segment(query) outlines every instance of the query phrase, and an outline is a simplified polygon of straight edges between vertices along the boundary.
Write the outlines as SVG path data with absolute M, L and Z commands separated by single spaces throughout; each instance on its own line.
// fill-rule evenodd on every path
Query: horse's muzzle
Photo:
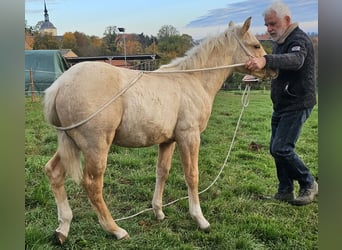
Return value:
M 269 68 L 265 68 L 265 69 L 258 71 L 256 71 L 252 72 L 252 75 L 254 75 L 263 80 L 269 80 L 274 79 L 278 76 L 278 72 L 279 71 L 275 70 Z

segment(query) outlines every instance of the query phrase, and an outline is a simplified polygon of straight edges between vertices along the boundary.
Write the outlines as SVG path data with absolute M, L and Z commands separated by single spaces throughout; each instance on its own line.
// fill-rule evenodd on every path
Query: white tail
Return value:
M 78 184 L 82 178 L 82 167 L 80 157 L 80 150 L 73 140 L 63 131 L 57 131 L 58 141 L 58 150 L 57 150 L 66 171 L 66 174 L 70 176 Z M 56 111 L 56 107 L 55 102 L 59 87 L 62 81 L 57 80 L 45 91 L 44 102 L 44 107 L 45 119 L 51 124 L 55 126 L 60 126 L 60 121 L 58 115 Z
M 69 175 L 75 182 L 79 184 L 82 178 L 83 173 L 82 172 L 82 166 L 80 156 L 80 151 L 76 144 L 74 142 L 65 132 L 59 131 L 57 132 L 58 136 L 58 152 L 61 158 L 62 164 L 64 165 L 67 175 Z

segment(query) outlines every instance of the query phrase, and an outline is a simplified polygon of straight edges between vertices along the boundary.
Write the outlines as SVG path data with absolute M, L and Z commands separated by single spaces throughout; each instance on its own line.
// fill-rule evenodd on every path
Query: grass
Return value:
M 131 239 L 118 242 L 115 237 L 103 231 L 82 188 L 68 179 L 66 186 L 74 217 L 68 239 L 62 247 L 54 244 L 53 233 L 57 226 L 57 211 L 54 199 L 44 172 L 44 166 L 56 150 L 56 135 L 53 129 L 44 122 L 41 101 L 32 102 L 28 97 L 26 103 L 25 154 L 25 177 L 26 181 L 25 204 L 26 213 L 25 228 L 25 241 L 26 249 L 302 249 L 318 249 L 318 205 L 316 201 L 308 206 L 298 207 L 275 201 L 259 199 L 263 195 L 271 195 L 276 192 L 277 180 L 273 160 L 268 151 L 270 131 L 270 120 L 272 109 L 268 91 L 252 91 L 249 105 L 245 110 L 228 163 L 215 185 L 200 195 L 202 209 L 205 216 L 211 224 L 211 233 L 205 233 L 198 229 L 188 212 L 188 200 L 183 200 L 164 208 L 166 219 L 160 223 L 155 219 L 152 210 L 128 220 L 119 221 L 118 224 L 129 232 Z M 155 181 L 155 167 L 158 147 L 131 149 L 112 146 L 108 159 L 108 165 L 104 182 L 104 197 L 114 218 L 122 218 L 150 207 Z M 199 164 L 200 176 L 199 191 L 210 185 L 218 173 L 226 156 L 241 109 L 241 93 L 221 91 L 216 97 L 212 114 L 206 131 L 202 134 Z M 316 106 L 311 116 L 305 124 L 296 149 L 298 153 L 310 168 L 314 176 L 318 179 L 318 114 Z M 169 178 L 166 185 L 164 196 L 164 204 L 187 195 L 186 188 L 177 149 L 176 149 Z M 260 145 L 260 149 L 255 152 L 248 147 L 252 142 Z

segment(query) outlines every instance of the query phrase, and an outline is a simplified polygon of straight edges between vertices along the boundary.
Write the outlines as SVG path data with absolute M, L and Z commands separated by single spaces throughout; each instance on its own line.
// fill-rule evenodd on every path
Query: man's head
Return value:
M 287 29 L 291 24 L 291 13 L 288 7 L 288 6 L 281 2 L 273 2 L 263 13 L 266 28 L 267 27 L 268 32 L 271 36 L 274 41 L 276 41 L 284 34 Z

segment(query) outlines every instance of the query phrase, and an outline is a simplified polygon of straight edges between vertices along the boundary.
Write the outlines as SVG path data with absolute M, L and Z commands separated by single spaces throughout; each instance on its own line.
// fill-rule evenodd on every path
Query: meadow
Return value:
M 148 211 L 130 219 L 118 221 L 119 225 L 128 231 L 130 239 L 117 242 L 115 237 L 103 231 L 82 187 L 69 180 L 65 183 L 74 217 L 67 241 L 61 246 L 56 245 L 54 239 L 54 231 L 58 225 L 56 205 L 43 167 L 56 151 L 57 139 L 54 129 L 44 121 L 42 99 L 37 97 L 35 103 L 27 96 L 25 105 L 25 249 L 278 249 L 318 249 L 318 204 L 317 199 L 310 205 L 299 207 L 273 200 L 263 199 L 264 196 L 273 195 L 277 189 L 277 179 L 273 159 L 269 153 L 268 148 L 272 107 L 268 91 L 255 90 L 251 91 L 249 106 L 245 109 L 228 162 L 216 183 L 208 190 L 200 195 L 201 204 L 204 215 L 212 225 L 209 233 L 201 231 L 190 217 L 188 210 L 188 200 L 185 199 L 164 208 L 166 219 L 161 222 L 156 220 L 152 211 Z M 157 146 L 134 149 L 117 147 L 113 145 L 109 154 L 107 168 L 104 180 L 104 198 L 114 218 L 119 219 L 136 213 L 150 207 L 155 183 L 155 167 L 157 155 Z M 199 191 L 203 190 L 211 184 L 220 170 L 227 154 L 241 109 L 241 91 L 220 91 L 217 95 L 207 129 L 202 134 L 199 161 L 199 170 L 200 174 Z M 302 134 L 297 144 L 296 150 L 318 181 L 318 104 L 303 128 Z M 188 195 L 176 147 L 169 178 L 164 191 L 164 204 Z

